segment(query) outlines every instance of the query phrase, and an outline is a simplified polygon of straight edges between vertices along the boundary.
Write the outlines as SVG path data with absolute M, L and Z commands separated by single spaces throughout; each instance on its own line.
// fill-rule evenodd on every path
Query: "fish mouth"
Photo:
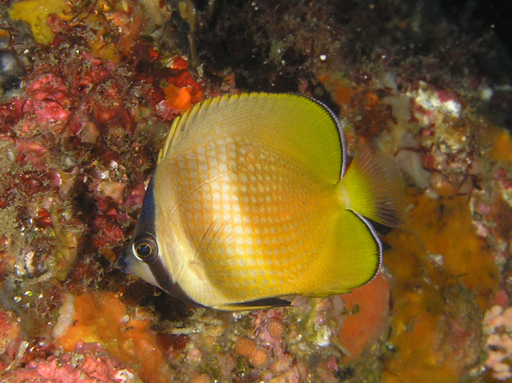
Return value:
M 121 270 L 126 273 L 128 273 L 128 265 L 126 261 L 130 253 L 130 248 L 126 248 L 121 255 L 122 256 L 119 256 L 114 265 L 116 268 Z

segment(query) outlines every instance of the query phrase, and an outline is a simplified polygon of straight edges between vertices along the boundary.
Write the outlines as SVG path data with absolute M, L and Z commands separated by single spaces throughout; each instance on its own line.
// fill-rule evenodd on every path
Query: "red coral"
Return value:
M 461 101 L 460 97 L 452 90 L 448 89 L 444 89 L 442 90 L 438 90 L 436 93 L 438 98 L 441 103 L 445 103 L 449 101 L 455 101 L 456 103 L 460 103 Z
M 72 383 L 94 383 L 101 382 L 110 383 L 135 381 L 136 379 L 134 372 L 128 369 L 127 366 L 111 356 L 108 352 L 96 344 L 88 345 L 81 342 L 77 342 L 74 353 L 64 353 L 57 357 L 52 355 L 47 360 L 37 359 L 29 362 L 27 366 L 23 368 L 19 368 L 5 375 L 3 378 L 12 383 L 33 382 Z
M 34 223 L 38 228 L 45 229 L 49 227 L 53 226 L 52 220 L 51 219 L 50 214 L 47 209 L 41 208 L 37 211 L 37 215 L 34 220 Z
M 353 105 L 363 110 L 363 113 L 360 120 L 354 122 L 355 127 L 358 135 L 364 137 L 369 140 L 378 135 L 390 130 L 393 126 L 397 124 L 397 121 L 393 114 L 393 108 L 387 103 L 381 100 L 388 95 L 384 91 L 377 93 L 372 91 L 364 90 L 363 92 L 353 97 Z
M 139 184 L 135 185 L 130 194 L 126 199 L 124 206 L 129 207 L 140 207 L 142 204 L 144 198 L 145 192 L 145 186 L 144 182 L 140 182 Z
M 52 125 L 48 123 L 61 122 L 67 122 L 71 114 L 69 110 L 64 109 L 58 102 L 52 101 L 37 101 L 27 100 L 23 108 L 23 113 L 30 113 L 35 114 L 37 123 L 40 125 L 50 126 Z
M 60 122 L 65 123 L 69 118 L 71 114 L 69 108 L 71 101 L 68 96 L 66 86 L 61 78 L 51 73 L 44 73 L 31 82 L 26 91 L 28 99 L 23 101 L 21 112 L 26 115 L 33 114 L 38 125 L 46 127 L 48 129 L 55 129 L 56 125 L 50 123 Z M 31 131 L 35 127 L 28 121 L 21 131 Z M 15 113 L 16 111 L 11 109 L 10 111 Z M 14 120 L 15 116 L 9 117 Z
M 12 99 L 8 103 L 0 105 L 0 132 L 5 133 L 9 132 L 12 126 L 16 124 L 23 116 L 23 105 L 25 100 L 17 97 Z
M 22 335 L 21 337 L 22 330 L 18 319 L 10 312 L 0 311 L 0 374 L 14 361 L 18 350 L 22 340 Z
M 47 147 L 43 143 L 38 140 L 31 140 L 17 139 L 15 142 L 18 151 L 17 162 L 23 165 L 27 164 L 31 164 L 35 168 L 41 171 L 45 169 L 47 164 L 46 163 Z
M 108 245 L 112 246 L 118 243 L 123 237 L 123 230 L 116 221 L 102 216 L 95 217 L 94 224 L 94 228 L 93 232 L 98 233 L 94 239 L 94 243 L 95 247 L 99 249 Z
M 67 89 L 62 80 L 62 79 L 50 73 L 45 73 L 36 78 L 28 87 L 26 91 L 27 95 L 36 100 L 51 100 L 64 102 L 69 103 L 69 98 L 65 94 L 67 91 Z

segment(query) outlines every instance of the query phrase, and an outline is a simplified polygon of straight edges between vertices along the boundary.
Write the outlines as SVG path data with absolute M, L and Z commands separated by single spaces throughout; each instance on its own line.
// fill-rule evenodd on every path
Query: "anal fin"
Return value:
M 246 310 L 263 309 L 275 307 L 283 307 L 290 306 L 291 302 L 283 299 L 277 298 L 262 298 L 264 299 L 259 299 L 251 301 L 245 302 L 241 302 L 229 304 L 223 307 L 218 307 L 219 309 L 230 310 L 230 311 L 235 310 Z
M 382 247 L 377 235 L 369 222 L 360 215 L 349 210 L 341 211 L 333 227 L 332 238 L 325 252 L 325 257 L 322 257 L 316 272 L 315 284 L 311 290 L 304 293 L 305 296 L 319 297 L 349 292 L 353 289 L 363 285 L 373 279 L 379 271 L 381 265 Z

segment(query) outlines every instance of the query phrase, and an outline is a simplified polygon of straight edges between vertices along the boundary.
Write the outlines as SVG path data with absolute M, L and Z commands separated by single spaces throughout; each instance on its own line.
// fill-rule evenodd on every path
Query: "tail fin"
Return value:
M 347 208 L 381 224 L 392 227 L 400 226 L 403 222 L 405 199 L 403 182 L 399 169 L 391 157 L 382 151 L 374 144 L 368 143 L 361 149 L 352 162 L 340 186 L 346 192 Z

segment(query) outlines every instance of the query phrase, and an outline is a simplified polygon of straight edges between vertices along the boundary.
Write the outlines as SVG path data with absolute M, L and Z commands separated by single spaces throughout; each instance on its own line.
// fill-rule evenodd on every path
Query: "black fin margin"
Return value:
M 283 299 L 277 298 L 262 298 L 264 299 L 259 299 L 245 302 L 235 303 L 230 304 L 225 307 L 230 307 L 244 309 L 248 309 L 246 310 L 253 309 L 264 308 L 279 307 L 283 307 L 290 306 L 291 302 Z

